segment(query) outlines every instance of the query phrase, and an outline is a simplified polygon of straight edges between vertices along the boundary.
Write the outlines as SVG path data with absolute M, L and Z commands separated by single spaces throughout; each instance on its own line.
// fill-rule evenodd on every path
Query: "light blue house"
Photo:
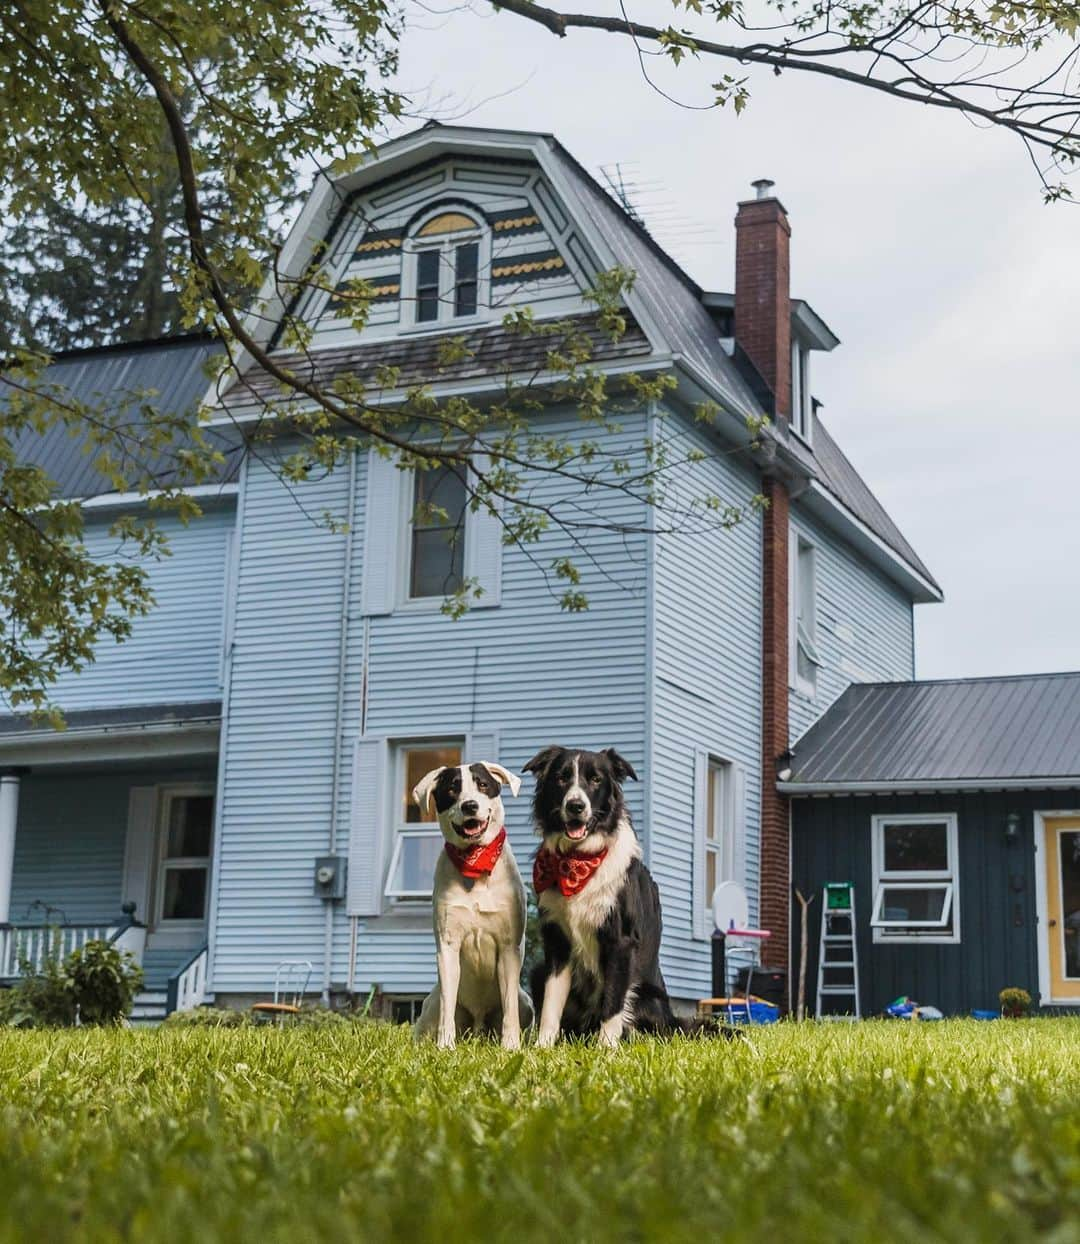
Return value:
M 405 384 L 478 394 L 538 361 L 501 326 L 507 308 L 529 304 L 537 316 L 593 316 L 582 296 L 596 272 L 620 265 L 638 274 L 626 301 L 630 328 L 618 344 L 598 347 L 597 364 L 610 372 L 665 371 L 677 381 L 667 402 L 622 416 L 616 432 L 630 455 L 664 435 L 675 452 L 700 449 L 704 458 L 678 487 L 747 508 L 763 490 L 772 501 L 729 530 L 659 534 L 645 506 L 616 491 L 590 499 L 591 512 L 608 522 L 583 537 L 588 613 L 565 614 L 537 566 L 574 551 L 566 533 L 553 529 L 530 553 L 502 545 L 497 519 L 467 512 L 460 546 L 411 522 L 417 489 L 437 488 L 446 509 L 462 505 L 452 479 L 409 474 L 365 447 L 334 473 L 287 490 L 274 470 L 288 437 L 245 454 L 232 431 L 258 416 L 269 381 L 255 373 L 221 397 L 228 466 L 218 483 L 201 488 L 204 518 L 171 531 L 172 556 L 152 568 L 158 604 L 125 645 L 102 648 L 95 663 L 57 688 L 70 727 L 60 735 L 11 717 L 0 723 L 0 976 L 14 976 L 16 951 L 46 923 L 63 923 L 68 943 L 121 926 L 124 903 L 144 926 L 149 1008 L 203 999 L 241 1006 L 268 992 L 281 959 L 311 960 L 314 993 L 378 995 L 399 1015 L 432 985 L 434 970 L 427 889 L 438 839 L 407 802 L 414 781 L 437 762 L 495 758 L 513 770 L 547 742 L 618 747 L 642 777 L 627 793 L 665 909 L 663 967 L 673 996 L 690 1000 L 709 990 L 709 897 L 718 880 L 739 879 L 774 932 L 773 958 L 786 954 L 786 917 L 769 897 L 788 892 L 776 780 L 778 757 L 851 683 L 913 676 L 912 606 L 941 598 L 938 586 L 829 436 L 810 400 L 810 359 L 838 342 L 811 307 L 787 295 L 787 216 L 769 194 L 740 206 L 736 295 L 702 291 L 549 135 L 429 126 L 384 147 L 355 174 L 315 188 L 281 260 L 288 273 L 301 273 L 323 243 L 333 284 L 363 275 L 378 291 L 367 327 L 358 335 L 331 294 L 311 295 L 300 313 L 316 327 L 311 351 L 285 360 L 325 378 L 393 363 Z M 64 355 L 50 377 L 88 394 L 151 385 L 179 406 L 203 397 L 209 341 L 188 339 Z M 69 444 L 47 440 L 33 450 L 69 497 L 91 493 L 85 462 Z M 463 575 L 483 583 L 481 603 L 456 622 L 440 612 L 444 591 Z M 508 827 L 520 862 L 533 853 L 527 792 L 508 805 Z M 88 498 L 89 538 L 108 554 L 107 519 L 130 498 Z M 440 369 L 436 345 L 446 333 L 466 337 L 468 360 Z M 537 417 L 552 431 L 576 432 L 577 414 L 556 405 Z M 562 504 L 568 484 L 536 474 L 536 496 Z M 270 345 L 282 307 L 269 297 L 260 330 Z M 745 419 L 765 412 L 774 420 L 755 448 Z M 348 527 L 334 532 L 310 518 L 328 511 Z M 704 424 L 693 413 L 703 400 L 716 404 L 716 418 Z

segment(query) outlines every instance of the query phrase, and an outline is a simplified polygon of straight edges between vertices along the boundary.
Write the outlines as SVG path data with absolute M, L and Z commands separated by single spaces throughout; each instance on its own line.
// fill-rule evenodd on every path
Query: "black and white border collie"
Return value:
M 545 958 L 532 975 L 533 1001 L 540 1014 L 537 1045 L 551 1047 L 560 1036 L 597 1034 L 601 1045 L 614 1046 L 629 1030 L 663 1035 L 682 1029 L 673 1013 L 659 964 L 662 922 L 658 890 L 641 858 L 641 848 L 623 801 L 621 785 L 626 778 L 638 780 L 632 766 L 613 749 L 595 752 L 550 745 L 523 766 L 537 778 L 533 809 L 536 827 L 543 840 L 533 868 Z
M 439 982 L 424 1002 L 415 1030 L 417 1037 L 435 1036 L 440 1047 L 452 1049 L 462 1033 L 499 1034 L 504 1048 L 519 1048 L 522 1028 L 532 1025 L 532 1007 L 520 983 L 526 916 L 526 894 L 506 833 L 501 791 L 504 784 L 517 796 L 521 780 L 498 764 L 485 762 L 438 768 L 425 775 L 413 790 L 413 799 L 425 813 L 433 806 L 446 844 L 435 867 L 432 902 Z

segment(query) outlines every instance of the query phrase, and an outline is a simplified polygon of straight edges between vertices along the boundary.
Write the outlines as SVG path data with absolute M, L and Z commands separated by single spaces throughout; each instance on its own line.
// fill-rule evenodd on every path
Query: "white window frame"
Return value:
M 413 906 L 418 902 L 431 902 L 433 890 L 399 890 L 391 887 L 406 839 L 434 838 L 443 844 L 444 838 L 436 822 L 409 822 L 402 819 L 402 809 L 398 799 L 404 792 L 406 769 L 405 755 L 407 751 L 422 748 L 457 747 L 464 758 L 467 740 L 462 736 L 451 738 L 419 739 L 401 739 L 392 742 L 389 768 L 393 779 L 390 793 L 391 805 L 388 821 L 391 844 L 389 864 L 383 885 L 383 898 L 393 904 Z
M 202 931 L 207 926 L 210 908 L 214 841 L 212 820 L 211 831 L 211 853 L 205 857 L 167 857 L 170 811 L 173 800 L 188 797 L 209 797 L 216 800 L 216 786 L 208 783 L 190 783 L 159 787 L 158 810 L 158 841 L 153 908 L 154 915 L 153 924 L 155 929 L 168 932 Z M 166 919 L 163 915 L 166 875 L 169 870 L 204 868 L 207 875 L 204 916 L 199 919 Z
M 876 815 L 872 817 L 872 852 L 873 900 L 870 919 L 874 942 L 919 942 L 931 944 L 955 944 L 960 942 L 958 819 L 957 813 L 926 813 L 922 814 Z M 885 870 L 885 830 L 888 825 L 943 824 L 946 828 L 947 867 L 942 870 Z M 946 892 L 940 919 L 933 921 L 910 921 L 900 924 L 885 921 L 881 915 L 889 889 L 936 890 L 945 888 Z
M 445 331 L 447 327 L 465 326 L 485 322 L 491 318 L 490 298 L 491 232 L 485 223 L 483 215 L 474 205 L 463 203 L 443 203 L 433 208 L 414 222 L 402 248 L 401 305 L 401 324 L 411 332 Z M 459 316 L 454 314 L 453 296 L 456 283 L 456 273 L 453 258 L 456 247 L 472 241 L 478 242 L 477 273 L 477 311 L 471 315 Z M 438 315 L 435 320 L 423 321 L 418 319 L 418 301 L 416 287 L 418 272 L 418 257 L 423 251 L 440 250 Z M 416 235 L 426 224 L 439 216 L 454 212 L 469 216 L 477 221 L 475 228 L 424 238 Z
M 402 506 L 399 528 L 403 533 L 398 568 L 398 580 L 401 586 L 398 595 L 398 605 L 411 610 L 440 610 L 447 597 L 446 593 L 421 596 L 411 595 L 413 542 L 416 502 L 415 498 L 418 471 L 403 471 Z M 466 503 L 459 535 L 462 557 L 462 581 L 469 579 L 468 550 L 468 530 L 471 511 L 468 504 L 468 490 L 466 490 Z
M 789 687 L 809 698 L 815 698 L 818 686 L 817 672 L 822 664 L 818 643 L 818 547 L 793 526 L 790 530 L 789 544 Z M 801 617 L 800 608 L 804 575 L 803 553 L 807 554 L 811 583 L 810 591 L 811 615 L 808 626 Z M 799 650 L 814 669 L 814 677 L 808 680 L 799 670 Z
M 712 893 L 703 893 L 708 887 L 708 858 L 713 854 L 717 859 L 714 887 L 724 882 L 737 880 L 737 839 L 736 778 L 734 766 L 731 762 L 709 755 L 706 782 L 706 818 L 703 827 L 703 875 L 699 884 L 699 900 L 704 906 L 706 926 L 711 919 L 712 907 Z M 708 820 L 710 805 L 714 821 L 720 825 L 720 840 L 709 839 Z
M 810 349 L 793 333 L 791 340 L 791 428 L 808 445 L 812 444 L 812 398 L 810 386 Z

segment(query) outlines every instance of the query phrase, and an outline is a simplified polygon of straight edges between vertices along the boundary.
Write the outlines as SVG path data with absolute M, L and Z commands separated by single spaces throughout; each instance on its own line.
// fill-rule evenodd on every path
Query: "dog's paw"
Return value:
M 456 1039 L 454 1035 L 440 1035 L 437 1040 L 437 1046 L 439 1049 L 452 1050 L 456 1047 Z
M 516 1051 L 521 1047 L 521 1037 L 519 1032 L 503 1033 L 501 1039 L 501 1045 L 503 1049 Z
M 541 1030 L 538 1034 L 536 1042 L 537 1048 L 547 1049 L 554 1047 L 558 1039 L 558 1031 L 553 1032 Z

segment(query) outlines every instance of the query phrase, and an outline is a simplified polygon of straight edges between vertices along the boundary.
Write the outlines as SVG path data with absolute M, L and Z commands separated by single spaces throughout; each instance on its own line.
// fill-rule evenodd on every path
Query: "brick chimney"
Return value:
M 767 473 L 761 488 L 769 503 L 763 518 L 762 579 L 762 774 L 760 923 L 773 933 L 763 952 L 767 965 L 788 967 L 790 932 L 790 818 L 788 801 L 776 792 L 777 758 L 789 748 L 789 490 L 781 478 Z M 790 227 L 784 207 L 772 194 L 773 182 L 762 180 L 754 183 L 757 198 L 739 203 L 736 218 L 735 340 L 754 364 L 774 396 L 775 408 L 768 413 L 778 422 L 788 420 L 791 414 L 789 249 Z
M 736 340 L 754 364 L 774 396 L 775 410 L 767 413 L 786 420 L 791 416 L 789 248 L 790 227 L 784 206 L 772 194 L 773 183 L 765 178 L 754 182 L 757 198 L 740 202 L 735 220 L 736 234 L 736 266 L 734 328 Z

